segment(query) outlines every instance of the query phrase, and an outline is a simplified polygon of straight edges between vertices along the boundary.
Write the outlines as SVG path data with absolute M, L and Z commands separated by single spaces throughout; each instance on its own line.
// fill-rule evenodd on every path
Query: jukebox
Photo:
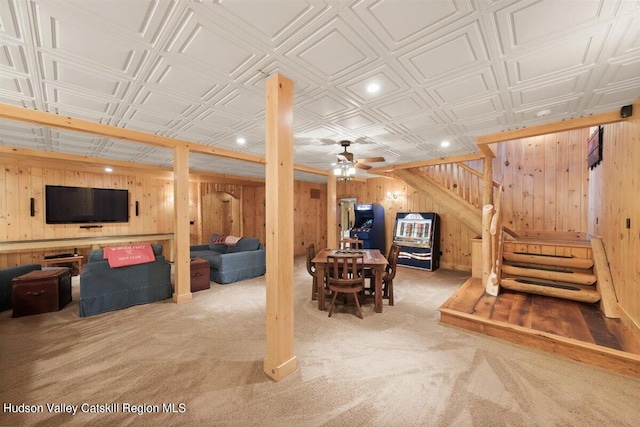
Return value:
M 362 240 L 364 249 L 378 249 L 384 254 L 386 250 L 384 209 L 381 204 L 374 203 L 372 204 L 355 204 L 354 209 L 354 225 L 350 232 L 350 237 Z
M 440 249 L 439 248 L 440 239 L 439 218 L 438 214 L 431 212 L 422 212 L 418 213 L 397 213 L 394 229 L 393 238 L 393 242 L 400 247 L 400 252 L 397 264 L 424 269 L 431 271 L 436 270 L 439 266 Z

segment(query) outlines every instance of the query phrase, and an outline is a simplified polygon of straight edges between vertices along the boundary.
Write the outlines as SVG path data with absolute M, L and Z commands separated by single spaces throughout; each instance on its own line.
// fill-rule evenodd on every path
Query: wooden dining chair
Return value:
M 327 284 L 329 289 L 332 293 L 332 299 L 328 316 L 331 317 L 338 294 L 352 294 L 354 297 L 358 315 L 363 320 L 363 316 L 360 301 L 360 297 L 363 293 L 364 287 L 363 264 L 364 258 L 362 254 L 338 254 L 327 256 Z
M 397 262 L 399 257 L 400 251 L 400 246 L 393 244 L 390 249 L 387 259 L 388 263 L 386 267 L 382 278 L 383 282 L 383 296 L 381 297 L 388 299 L 390 307 L 394 305 L 393 285 L 393 281 L 396 274 L 397 268 Z
M 312 261 L 316 254 L 315 249 L 315 244 L 310 244 L 307 248 L 307 255 L 306 264 L 308 273 L 312 276 L 312 300 L 317 300 L 318 284 L 318 276 L 315 265 L 312 262 Z
M 387 258 L 387 264 L 385 267 L 382 277 L 382 298 L 389 300 L 389 305 L 394 306 L 393 287 L 393 280 L 396 274 L 397 268 L 397 263 L 400 251 L 400 247 L 394 244 L 390 248 Z M 369 286 L 365 286 L 365 295 L 375 295 L 374 285 L 375 281 L 374 271 L 371 269 L 365 269 L 364 274 L 365 278 L 369 279 Z
M 343 238 L 340 242 L 340 249 L 347 250 L 354 249 L 363 249 L 364 243 L 362 240 L 351 238 Z

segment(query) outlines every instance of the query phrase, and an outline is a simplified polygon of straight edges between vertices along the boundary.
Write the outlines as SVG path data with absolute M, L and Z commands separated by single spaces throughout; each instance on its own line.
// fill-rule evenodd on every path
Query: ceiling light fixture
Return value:
M 110 167 L 105 167 L 104 170 L 105 172 L 109 173 L 113 172 L 113 169 Z
M 380 87 L 380 85 L 376 83 L 372 83 L 367 86 L 367 91 L 370 93 L 375 93 L 379 91 Z
M 442 141 L 440 145 L 441 145 L 441 147 L 445 148 L 450 146 L 450 142 L 447 140 L 443 140 L 445 141 Z
M 345 160 L 340 160 L 337 164 L 333 171 L 334 175 L 338 181 L 351 181 L 356 173 L 356 169 L 353 162 Z
M 242 145 L 246 143 L 246 139 L 242 137 L 238 137 L 236 140 L 237 143 Z

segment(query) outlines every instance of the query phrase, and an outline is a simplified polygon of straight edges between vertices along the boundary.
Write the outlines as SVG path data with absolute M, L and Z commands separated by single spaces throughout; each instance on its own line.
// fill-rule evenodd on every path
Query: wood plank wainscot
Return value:
M 119 244 L 124 244 L 138 242 L 158 242 L 163 244 L 163 251 L 167 260 L 172 261 L 174 257 L 174 233 L 163 233 L 161 234 L 150 234 L 111 236 L 82 237 L 74 238 L 51 239 L 12 241 L 0 242 L 0 253 L 19 252 L 32 250 L 74 248 L 79 247 L 89 247 L 92 249 L 97 249 L 108 245 Z

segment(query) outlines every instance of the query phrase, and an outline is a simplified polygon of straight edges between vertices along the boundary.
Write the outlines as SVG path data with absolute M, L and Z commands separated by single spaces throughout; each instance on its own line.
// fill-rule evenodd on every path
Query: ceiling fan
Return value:
M 373 168 L 365 163 L 385 162 L 385 157 L 374 157 L 368 158 L 354 159 L 354 154 L 346 150 L 351 145 L 351 141 L 347 140 L 343 140 L 338 143 L 343 147 L 343 152 L 336 154 L 339 163 L 350 163 L 357 168 L 365 170 Z

